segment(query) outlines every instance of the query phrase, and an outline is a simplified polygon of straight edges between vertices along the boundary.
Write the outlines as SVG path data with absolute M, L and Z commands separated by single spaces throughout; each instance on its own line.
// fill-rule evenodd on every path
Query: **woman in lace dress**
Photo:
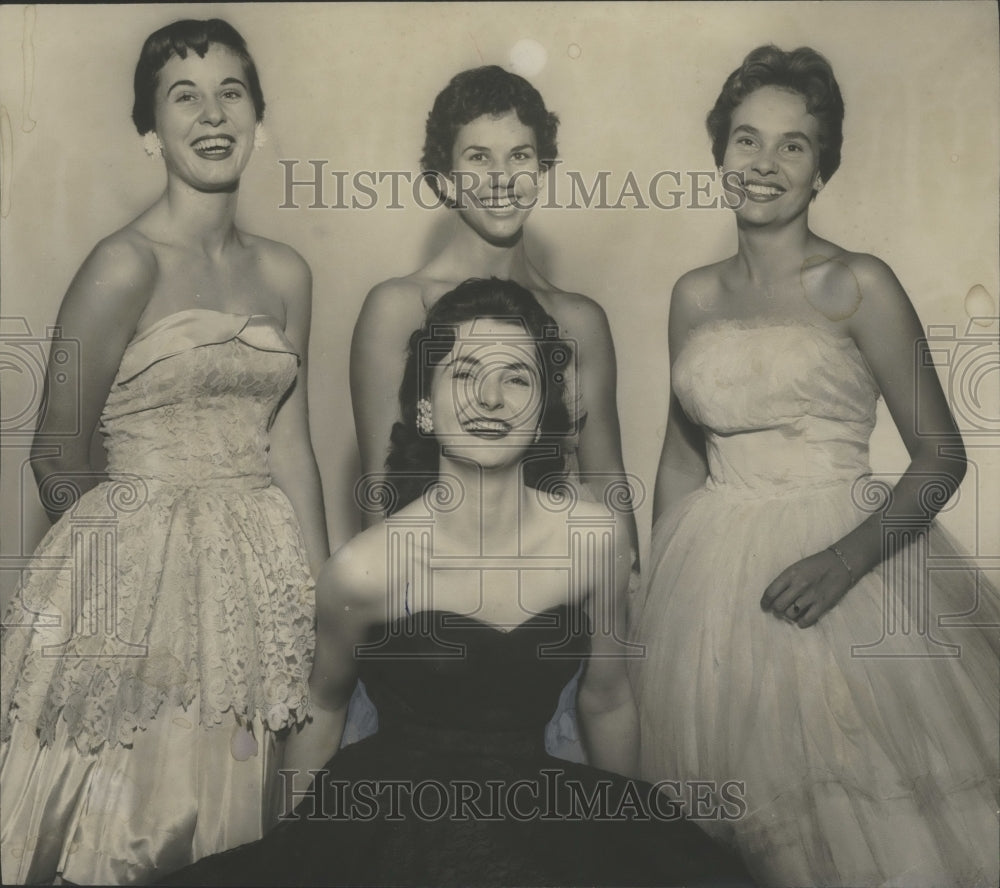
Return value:
M 912 304 L 884 262 L 821 239 L 809 229 L 809 208 L 839 166 L 844 105 L 829 62 L 813 50 L 762 46 L 729 76 L 707 121 L 715 159 L 736 202 L 738 252 L 722 262 L 691 271 L 675 284 L 670 308 L 671 406 L 656 487 L 653 537 L 645 600 L 633 616 L 633 635 L 647 647 L 633 674 L 640 709 L 643 777 L 742 781 L 749 811 L 731 823 L 705 822 L 705 828 L 738 847 L 757 879 L 769 885 L 985 885 L 997 882 L 998 612 L 996 596 L 931 521 L 965 475 L 965 454 Z M 869 477 L 868 448 L 878 396 L 884 397 L 912 461 L 892 488 Z M 926 554 L 946 556 L 950 570 L 930 570 Z
M 328 553 L 319 478 L 309 438 L 306 404 L 306 359 L 311 299 L 310 269 L 290 247 L 242 231 L 234 224 L 240 178 L 258 139 L 265 105 L 255 65 L 242 38 L 226 21 L 177 21 L 147 37 L 136 68 L 133 119 L 148 152 L 166 163 L 167 190 L 148 210 L 96 246 L 73 279 L 57 317 L 62 337 L 80 343 L 80 376 L 50 390 L 32 461 L 44 504 L 55 523 L 40 545 L 5 619 L 3 646 L 2 847 L 4 882 L 140 883 L 213 852 L 260 837 L 270 821 L 278 761 L 277 734 L 305 717 L 312 644 L 313 586 L 311 577 Z M 107 455 L 106 469 L 91 463 L 90 441 L 98 422 Z M 66 373 L 56 340 L 49 374 Z M 79 430 L 73 423 L 79 395 Z
M 422 164 L 428 181 L 449 208 L 450 227 L 444 247 L 419 270 L 378 284 L 368 293 L 354 330 L 351 352 L 351 393 L 363 474 L 370 478 L 382 474 L 391 429 L 399 414 L 394 386 L 402 371 L 407 336 L 421 324 L 427 311 L 441 295 L 471 277 L 493 276 L 513 280 L 528 288 L 559 323 L 561 334 L 575 344 L 578 438 L 572 476 L 584 480 L 597 500 L 623 491 L 624 473 L 616 395 L 616 355 L 607 318 L 599 304 L 585 295 L 563 291 L 544 278 L 533 262 L 525 245 L 524 226 L 537 201 L 544 200 L 545 175 L 556 159 L 558 118 L 546 108 L 542 96 L 526 79 L 493 65 L 462 71 L 439 93 L 427 118 Z M 549 751 L 576 760 L 583 755 L 572 714 L 575 681 L 567 690 L 549 730 Z M 638 553 L 637 535 L 628 497 L 621 497 L 631 548 Z M 364 710 L 356 699 L 349 734 L 361 727 Z M 369 524 L 379 516 L 370 511 Z

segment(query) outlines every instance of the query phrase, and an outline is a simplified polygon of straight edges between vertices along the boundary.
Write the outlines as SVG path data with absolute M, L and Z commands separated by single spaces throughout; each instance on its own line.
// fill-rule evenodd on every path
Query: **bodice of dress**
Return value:
M 787 489 L 853 480 L 868 471 L 868 443 L 874 424 L 879 391 L 869 367 L 851 339 L 805 323 L 752 323 L 718 320 L 695 328 L 674 362 L 672 386 L 689 418 L 704 428 L 710 476 L 709 488 L 733 490 Z
M 300 528 L 286 495 L 270 483 L 268 425 L 296 375 L 298 359 L 275 318 L 193 309 L 170 314 L 136 337 L 126 348 L 101 417 L 110 478 L 82 495 L 47 534 L 13 601 L 3 647 L 4 681 L 0 735 L 7 737 L 14 717 L 32 726 L 44 744 L 53 742 L 60 717 L 80 750 L 98 750 L 104 743 L 129 744 L 134 731 L 149 724 L 164 704 L 190 707 L 197 698 L 197 718 L 203 726 L 258 717 L 275 731 L 304 716 L 313 643 L 314 593 Z
M 472 743 L 523 739 L 541 749 L 545 726 L 555 708 L 563 687 L 573 676 L 590 645 L 582 627 L 579 610 L 562 605 L 534 615 L 507 632 L 471 617 L 444 611 L 424 611 L 372 630 L 358 657 L 360 675 L 379 713 L 380 732 L 401 732 L 434 744 L 448 743 L 449 739 L 474 737 Z
M 191 308 L 167 316 L 136 337 L 126 349 L 101 417 L 110 476 L 128 474 L 190 486 L 216 484 L 262 487 L 269 483 L 267 430 L 272 414 L 297 373 L 297 355 L 274 318 L 264 315 L 247 316 Z

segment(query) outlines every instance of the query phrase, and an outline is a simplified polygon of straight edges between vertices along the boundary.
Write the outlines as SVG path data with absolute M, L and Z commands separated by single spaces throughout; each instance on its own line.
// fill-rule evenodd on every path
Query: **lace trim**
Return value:
M 248 725 L 256 715 L 274 732 L 305 719 L 308 709 L 308 680 L 313 644 L 314 590 L 297 522 L 285 495 L 273 487 L 245 494 L 216 489 L 180 491 L 176 499 L 150 504 L 134 516 L 121 517 L 114 528 L 113 545 L 91 557 L 73 541 L 74 522 L 62 521 L 51 530 L 7 615 L 2 651 L 3 709 L 0 738 L 9 740 L 14 719 L 33 725 L 42 745 L 53 742 L 58 718 L 63 718 L 80 752 L 94 752 L 106 744 L 128 746 L 136 729 L 146 729 L 164 703 L 188 707 L 198 695 L 202 724 L 219 724 L 229 717 Z M 93 627 L 117 626 L 117 633 L 67 636 L 79 590 L 73 588 L 73 576 L 114 577 L 82 591 Z M 78 562 L 73 569 L 51 569 L 44 556 L 74 552 Z M 150 540 L 163 539 L 165 544 L 149 552 Z M 100 486 L 86 495 L 105 496 Z

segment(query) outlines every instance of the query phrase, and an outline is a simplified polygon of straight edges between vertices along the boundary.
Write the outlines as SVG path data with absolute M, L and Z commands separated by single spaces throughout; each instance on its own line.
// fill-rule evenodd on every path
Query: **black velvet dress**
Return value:
M 577 611 L 562 606 L 537 614 L 507 632 L 474 619 L 443 611 L 422 612 L 373 632 L 359 659 L 359 672 L 379 713 L 379 732 L 339 751 L 328 763 L 312 794 L 303 797 L 293 815 L 261 840 L 203 860 L 176 873 L 164 883 L 182 885 L 418 885 L 422 886 L 751 885 L 740 862 L 680 814 L 683 810 L 646 783 L 546 755 L 543 732 L 564 685 L 571 679 L 589 648 Z

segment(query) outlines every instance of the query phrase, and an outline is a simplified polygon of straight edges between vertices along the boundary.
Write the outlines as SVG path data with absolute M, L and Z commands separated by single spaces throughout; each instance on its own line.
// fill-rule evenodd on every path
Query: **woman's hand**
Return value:
M 813 625 L 842 599 L 854 582 L 851 572 L 843 561 L 829 548 L 799 561 L 786 568 L 768 585 L 761 599 L 761 607 L 778 617 L 794 623 L 801 628 L 807 628 Z

